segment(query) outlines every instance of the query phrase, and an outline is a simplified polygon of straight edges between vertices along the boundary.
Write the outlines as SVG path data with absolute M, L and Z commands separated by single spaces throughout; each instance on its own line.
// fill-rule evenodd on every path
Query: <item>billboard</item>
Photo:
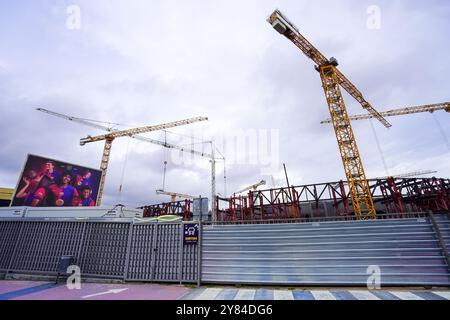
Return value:
M 97 202 L 98 193 L 101 177 L 101 170 L 89 168 L 52 159 L 28 154 L 24 167 L 20 176 L 12 199 L 11 206 L 49 207 L 64 206 L 74 207 L 81 206 L 95 206 Z

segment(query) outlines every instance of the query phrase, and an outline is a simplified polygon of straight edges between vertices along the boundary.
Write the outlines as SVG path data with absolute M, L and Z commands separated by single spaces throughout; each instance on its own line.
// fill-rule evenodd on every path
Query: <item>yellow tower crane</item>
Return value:
M 257 189 L 259 186 L 266 185 L 266 181 L 264 180 L 259 181 L 261 182 L 256 183 L 245 188 L 235 193 L 238 194 L 245 192 L 249 190 L 253 190 L 253 191 L 257 190 Z
M 193 199 L 196 197 L 189 195 L 183 194 L 175 192 L 163 191 L 165 190 L 158 189 L 157 191 L 156 189 L 156 194 L 161 195 L 169 195 L 171 198 L 171 202 L 175 202 L 176 200 L 176 198 L 187 199 Z
M 380 121 L 387 128 L 391 126 L 382 115 L 375 110 L 364 98 L 359 90 L 337 69 L 338 63 L 335 58 L 328 59 L 307 40 L 299 31 L 279 10 L 275 10 L 268 19 L 268 21 L 276 31 L 283 35 L 295 44 L 303 53 L 317 64 L 316 69 L 320 74 L 333 125 L 350 191 L 350 194 L 355 215 L 361 218 L 375 218 L 376 212 L 364 170 L 362 162 L 348 115 L 340 87 L 344 88 L 348 93 L 360 103 L 363 108 L 369 112 L 372 116 Z
M 379 113 L 384 117 L 397 116 L 418 113 L 428 112 L 432 113 L 436 111 L 443 110 L 450 113 L 450 102 L 446 102 L 444 103 L 432 104 L 428 105 L 416 106 L 390 110 L 389 111 L 381 112 Z M 357 115 L 348 116 L 350 120 L 361 120 L 374 118 L 372 114 L 361 114 Z M 327 119 L 321 122 L 321 124 L 331 123 L 332 121 L 331 119 Z
M 80 140 L 80 145 L 85 145 L 86 143 L 90 143 L 104 140 L 105 142 L 101 163 L 100 168 L 102 172 L 98 195 L 98 204 L 100 207 L 103 194 L 106 175 L 111 151 L 112 143 L 115 138 L 124 137 L 131 137 L 138 134 L 161 130 L 179 126 L 181 126 L 201 121 L 205 121 L 209 119 L 205 117 L 196 117 L 188 119 L 176 121 L 158 125 L 148 126 L 119 131 L 115 131 L 110 133 L 93 137 L 89 136 Z

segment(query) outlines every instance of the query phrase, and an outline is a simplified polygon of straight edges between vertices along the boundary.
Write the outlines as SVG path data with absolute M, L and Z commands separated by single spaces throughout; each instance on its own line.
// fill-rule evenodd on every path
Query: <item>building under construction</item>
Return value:
M 348 183 L 343 181 L 263 190 L 251 190 L 245 195 L 233 195 L 227 198 L 217 196 L 214 216 L 204 216 L 205 220 L 211 220 L 219 223 L 228 222 L 244 222 L 248 223 L 265 221 L 275 223 L 308 221 L 323 218 L 339 217 L 353 219 L 355 216 L 350 199 Z M 378 215 L 391 214 L 397 217 L 398 215 L 407 217 L 409 213 L 427 212 L 440 213 L 450 212 L 450 179 L 436 178 L 397 178 L 393 178 L 369 180 L 370 190 Z M 192 200 L 186 200 L 143 206 L 145 217 L 156 217 L 164 215 L 178 215 L 187 221 L 193 219 Z
M 12 207 L 0 210 L 0 273 L 7 275 L 16 273 L 60 275 L 62 257 L 70 257 L 70 263 L 78 265 L 83 274 L 89 277 L 152 282 L 253 284 L 276 285 L 318 285 L 369 286 L 368 279 L 374 266 L 382 273 L 382 286 L 450 286 L 450 178 L 390 177 L 367 180 L 341 89 L 347 91 L 369 114 L 360 116 L 378 119 L 386 128 L 391 124 L 383 117 L 426 111 L 449 110 L 449 104 L 430 105 L 391 114 L 378 112 L 364 98 L 362 94 L 337 67 L 339 62 L 333 58 L 329 59 L 319 52 L 282 13 L 275 9 L 268 21 L 273 28 L 293 43 L 316 65 L 324 92 L 344 169 L 345 180 L 292 187 L 287 180 L 286 187 L 258 190 L 260 183 L 228 197 L 219 197 L 215 191 L 215 150 L 212 146 L 210 155 L 138 136 L 141 134 L 207 120 L 205 116 L 120 131 L 95 124 L 96 128 L 110 132 L 103 135 L 89 136 L 80 140 L 81 144 L 103 141 L 104 146 L 100 168 L 99 197 L 94 208 L 65 207 L 49 208 Z M 211 162 L 211 209 L 206 209 L 203 203 L 208 200 L 160 190 L 161 194 L 171 195 L 173 201 L 130 209 L 117 205 L 113 208 L 100 207 L 113 140 L 124 137 L 131 137 L 205 157 Z M 47 113 L 92 126 L 85 120 L 41 110 Z M 168 215 L 182 216 L 172 221 L 157 218 Z M 188 198 L 175 202 L 177 196 Z

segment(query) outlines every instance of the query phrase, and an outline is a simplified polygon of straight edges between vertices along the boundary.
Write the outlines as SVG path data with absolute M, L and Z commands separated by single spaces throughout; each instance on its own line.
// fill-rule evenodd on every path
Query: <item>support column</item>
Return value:
M 103 192 L 104 194 L 104 188 L 106 176 L 112 145 L 114 138 L 106 138 L 101 162 L 100 168 L 102 172 L 101 177 L 99 189 L 98 191 L 97 206 L 100 206 L 102 202 Z

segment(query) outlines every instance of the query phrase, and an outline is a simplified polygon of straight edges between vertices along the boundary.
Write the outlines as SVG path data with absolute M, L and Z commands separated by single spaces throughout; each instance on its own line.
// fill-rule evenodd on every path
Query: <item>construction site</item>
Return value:
M 69 277 L 69 266 L 79 266 L 82 278 L 120 280 L 124 283 L 189 284 L 197 286 L 233 285 L 295 287 L 333 287 L 370 288 L 372 297 L 377 297 L 376 291 L 385 288 L 403 289 L 418 287 L 438 292 L 434 295 L 450 299 L 448 292 L 438 293 L 450 287 L 450 177 L 443 177 L 432 169 L 371 178 L 364 169 L 363 160 L 352 125 L 375 120 L 387 128 L 391 127 L 390 119 L 432 113 L 449 114 L 450 102 L 433 102 L 378 112 L 342 71 L 337 59 L 325 57 L 280 10 L 274 10 L 267 19 L 267 28 L 271 28 L 276 42 L 289 42 L 317 73 L 317 79 L 307 79 L 322 89 L 330 117 L 316 126 L 332 126 L 338 150 L 342 164 L 342 180 L 300 184 L 288 174 L 294 165 L 283 165 L 283 178 L 276 183 L 256 177 L 246 177 L 249 185 L 231 193 L 216 191 L 217 162 L 223 163 L 223 178 L 231 180 L 225 169 L 227 154 L 215 146 L 213 141 L 203 141 L 203 150 L 146 137 L 142 134 L 191 125 L 209 120 L 207 115 L 121 130 L 94 120 L 38 107 L 39 115 L 63 124 L 67 122 L 103 131 L 104 134 L 80 138 L 79 145 L 103 143 L 100 168 L 92 168 L 29 154 L 15 187 L 0 189 L 0 275 L 5 279 L 18 279 L 29 276 Z M 198 195 L 198 189 L 186 193 L 166 189 L 166 169 L 168 162 L 164 161 L 162 187 L 151 186 L 156 195 L 166 197 L 166 201 L 148 203 L 135 207 L 120 204 L 118 198 L 113 206 L 104 205 L 105 187 L 108 183 L 109 164 L 116 140 L 133 139 L 209 161 L 209 181 L 201 181 L 208 186 L 208 194 Z M 363 109 L 360 114 L 349 114 L 346 105 L 350 99 Z M 204 299 L 220 297 L 220 293 L 206 289 L 200 297 Z M 382 278 L 372 279 L 376 269 Z M 408 300 L 400 292 L 396 298 Z M 178 181 L 178 187 L 184 186 L 184 182 Z

